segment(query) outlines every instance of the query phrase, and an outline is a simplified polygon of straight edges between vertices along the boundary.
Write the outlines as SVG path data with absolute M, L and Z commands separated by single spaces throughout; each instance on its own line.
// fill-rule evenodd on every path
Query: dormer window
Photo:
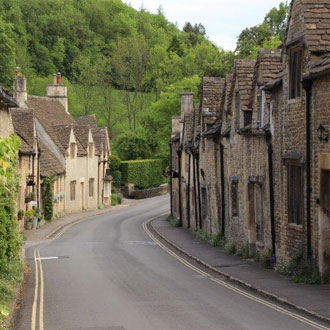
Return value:
M 293 99 L 301 97 L 301 93 L 302 61 L 302 49 L 298 47 L 297 47 L 290 50 L 289 55 L 289 93 L 290 99 Z
M 70 146 L 70 153 L 71 159 L 75 158 L 76 152 L 76 143 L 71 143 Z
M 94 144 L 93 143 L 89 143 L 89 157 L 92 158 L 94 157 Z
M 252 122 L 252 111 L 244 111 L 244 116 L 243 114 L 244 118 L 243 118 L 244 120 L 244 127 L 245 127 L 251 124 Z

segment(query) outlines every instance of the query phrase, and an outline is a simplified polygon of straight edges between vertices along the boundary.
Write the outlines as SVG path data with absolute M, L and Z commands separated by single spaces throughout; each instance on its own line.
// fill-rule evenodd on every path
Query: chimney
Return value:
M 16 69 L 16 75 L 13 82 L 14 97 L 20 107 L 27 107 L 26 103 L 27 99 L 26 80 L 26 78 L 21 74 L 20 69 L 18 66 Z
M 62 76 L 60 72 L 57 72 L 59 73 L 53 75 L 53 84 L 48 85 L 46 90 L 47 96 L 47 97 L 52 98 L 56 98 L 64 107 L 66 112 L 69 113 L 68 108 L 67 87 L 63 84 L 62 80 Z
M 193 105 L 194 93 L 190 92 L 182 92 L 181 95 L 181 118 L 183 119 L 185 114 L 193 112 L 194 107 Z

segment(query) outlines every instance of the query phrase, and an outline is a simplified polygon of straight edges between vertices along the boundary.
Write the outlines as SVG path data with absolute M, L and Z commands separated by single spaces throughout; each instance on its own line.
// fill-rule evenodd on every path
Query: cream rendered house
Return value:
M 104 129 L 96 126 L 96 119 L 91 123 L 81 123 L 70 115 L 68 108 L 67 88 L 62 82 L 61 74 L 56 74 L 53 84 L 47 85 L 47 97 L 31 96 L 26 96 L 25 106 L 33 113 L 38 137 L 44 150 L 41 155 L 41 166 L 46 174 L 55 175 L 54 192 L 54 213 L 73 212 L 90 209 L 95 209 L 104 205 L 109 205 L 110 198 L 103 199 L 106 172 L 110 151 L 108 135 L 104 133 Z M 27 85 L 23 83 L 17 85 L 16 95 L 19 95 L 19 86 Z M 107 183 L 108 191 L 111 191 L 111 183 Z M 102 190 L 102 196 L 99 195 Z

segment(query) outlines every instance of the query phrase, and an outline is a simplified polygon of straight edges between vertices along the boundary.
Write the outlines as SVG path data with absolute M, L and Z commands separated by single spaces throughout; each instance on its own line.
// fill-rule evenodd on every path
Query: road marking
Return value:
M 38 263 L 36 259 L 37 258 L 36 253 L 37 249 L 35 249 L 34 252 L 35 271 L 35 283 L 34 298 L 32 307 L 31 326 L 31 330 L 35 330 L 36 328 L 36 313 L 37 309 L 38 291 L 39 280 L 38 269 Z
M 39 330 L 44 330 L 44 282 L 43 269 L 40 255 L 39 248 L 37 252 L 38 256 L 40 269 L 40 296 L 39 315 Z
M 59 257 L 39 257 L 35 260 L 41 261 L 42 260 L 50 260 L 59 259 Z
M 317 323 L 302 316 L 293 312 L 292 312 L 265 300 L 254 295 L 244 291 L 209 274 L 198 268 L 189 262 L 172 251 L 168 248 L 151 233 L 147 226 L 150 222 L 160 217 L 158 217 L 147 221 L 143 223 L 143 228 L 150 238 L 156 243 L 165 251 L 186 266 L 199 274 L 207 277 L 214 282 L 226 288 L 251 300 L 259 303 L 283 314 L 291 317 L 301 322 L 320 330 L 329 330 L 329 328 Z

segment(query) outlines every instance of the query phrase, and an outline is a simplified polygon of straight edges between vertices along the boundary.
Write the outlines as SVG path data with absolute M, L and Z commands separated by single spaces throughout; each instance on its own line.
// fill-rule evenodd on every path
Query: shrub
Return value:
M 266 268 L 272 268 L 272 258 L 273 254 L 271 249 L 270 249 L 268 250 L 267 250 L 265 254 L 263 254 L 260 258 L 261 265 Z
M 119 204 L 118 199 L 118 195 L 115 193 L 114 192 L 111 196 L 111 205 L 114 206 L 118 205 Z
M 225 249 L 227 253 L 231 254 L 235 254 L 237 251 L 236 247 L 234 243 L 228 241 L 225 245 L 224 248 Z
M 119 186 L 121 185 L 121 178 L 122 176 L 120 171 L 119 170 L 115 170 L 111 172 L 112 178 L 113 178 L 113 182 L 114 186 L 118 187 Z
M 205 242 L 209 243 L 210 241 L 210 235 L 203 229 L 199 229 L 201 230 L 198 230 L 196 234 L 196 238 L 204 242 Z
M 168 219 L 166 219 L 172 227 L 180 227 L 180 223 L 179 219 L 175 218 L 177 217 L 170 216 L 168 217 L 166 218 Z
M 34 214 L 35 216 L 35 211 L 32 209 L 31 209 L 27 211 L 25 217 L 26 222 L 32 222 L 33 220 Z
M 118 156 L 114 155 L 111 155 L 109 161 L 109 166 L 112 172 L 120 169 L 121 161 L 121 160 Z
M 162 160 L 158 159 L 151 159 L 147 160 L 142 160 L 128 161 L 122 162 L 121 167 L 122 177 L 121 181 L 122 185 L 129 183 L 133 183 L 137 189 L 146 189 L 160 186 L 164 182 L 163 171 L 163 164 Z
M 223 237 L 221 232 L 219 232 L 212 236 L 212 237 L 210 241 L 210 243 L 212 246 L 216 246 L 223 247 L 225 244 L 225 238 Z
M 53 217 L 53 209 L 54 197 L 53 186 L 55 179 L 54 175 L 50 177 L 47 177 L 43 180 L 42 191 L 43 209 L 44 217 L 46 221 L 51 221 Z

